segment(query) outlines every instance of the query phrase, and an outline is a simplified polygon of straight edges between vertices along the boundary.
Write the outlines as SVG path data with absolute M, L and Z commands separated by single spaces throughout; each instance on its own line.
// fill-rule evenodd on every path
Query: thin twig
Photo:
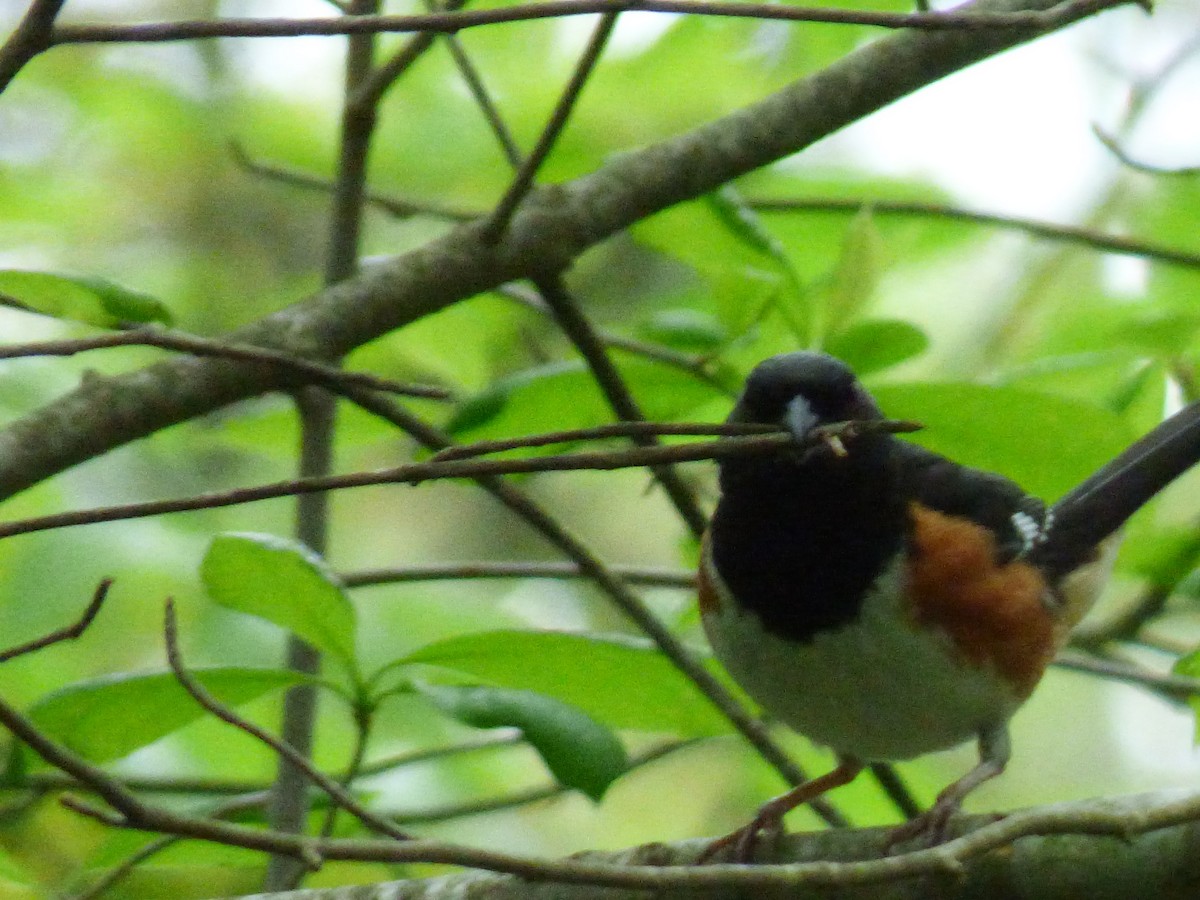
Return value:
M 334 191 L 334 182 L 329 178 L 275 164 L 270 164 L 254 158 L 238 143 L 232 142 L 229 147 L 236 163 L 247 173 L 283 184 L 328 194 Z M 401 219 L 421 215 L 457 221 L 464 221 L 480 217 L 482 213 L 451 208 L 431 203 L 406 201 L 368 190 L 364 194 L 365 201 L 391 215 Z
M 79 892 L 70 893 L 71 900 L 94 900 L 102 895 L 110 888 L 127 876 L 140 864 L 180 842 L 186 838 L 175 834 L 168 834 L 157 839 L 130 854 L 126 859 L 107 871 L 86 888 Z M 258 791 L 253 793 L 233 798 L 218 805 L 208 813 L 208 818 L 215 819 L 227 818 L 240 812 L 262 806 L 266 798 L 266 791 Z
M 496 138 L 510 166 L 515 170 L 519 170 L 523 163 L 523 155 L 478 70 L 467 54 L 457 34 L 448 34 L 443 37 L 443 43 L 447 48 L 464 82 L 493 134 Z M 426 6 L 433 12 L 437 12 L 436 0 L 426 0 Z
M 426 52 L 432 47 L 437 36 L 436 32 L 427 31 L 417 34 L 403 46 L 385 63 L 374 70 L 357 85 L 347 99 L 348 105 L 355 108 L 376 108 L 390 87 Z M 442 14 L 454 14 L 465 4 L 466 0 L 449 0 Z M 355 19 L 359 21 L 367 17 L 359 16 Z
M 602 328 L 597 328 L 597 334 L 605 345 L 617 349 L 680 369 L 693 377 L 731 397 L 737 393 L 708 372 L 709 357 L 679 351 L 665 345 L 639 340 Z M 539 293 L 523 284 L 514 282 L 498 286 L 493 292 L 497 295 L 513 301 L 546 317 L 553 316 Z
M 242 801 L 249 797 L 258 798 L 259 805 L 265 799 L 269 785 L 264 782 L 202 778 L 139 776 L 123 776 L 119 782 L 130 792 L 145 793 L 235 797 Z M 377 759 L 363 766 L 360 775 L 364 778 L 412 765 L 439 761 L 448 757 L 521 745 L 524 739 L 518 732 L 486 734 L 458 744 L 399 753 Z M 42 793 L 49 791 L 90 791 L 89 785 L 59 771 L 36 771 L 0 784 L 0 790 Z
M 263 729 L 239 716 L 233 710 L 217 699 L 187 671 L 182 660 L 178 644 L 174 601 L 168 600 L 165 606 L 164 631 L 168 662 L 179 683 L 198 703 L 214 716 L 260 741 L 300 770 L 335 802 L 373 830 L 397 840 L 405 841 L 413 839 L 393 824 L 364 807 L 333 779 L 316 769 L 307 758 Z
M 899 774 L 893 765 L 886 763 L 875 763 L 869 767 L 871 775 L 875 778 L 880 787 L 904 818 L 910 821 L 920 816 L 923 812 L 922 808 L 913 796 L 906 782 Z
M 350 760 L 339 779 L 339 784 L 348 792 L 356 779 L 363 774 L 363 766 L 373 721 L 373 711 L 369 708 L 361 707 L 356 710 L 354 742 Z M 317 833 L 323 838 L 329 838 L 334 832 L 337 820 L 338 807 L 331 804 L 327 810 L 321 826 Z
M 1149 9 L 1149 0 L 1070 0 L 1043 11 L 1020 11 L 1000 13 L 946 12 L 909 14 L 840 9 L 783 6 L 767 3 L 723 2 L 719 0 L 545 0 L 506 7 L 442 13 L 325 18 L 236 18 L 129 24 L 70 24 L 54 28 L 53 44 L 186 41 L 219 38 L 322 36 L 368 33 L 457 32 L 478 26 L 553 18 L 631 11 L 678 15 L 694 15 L 850 25 L 936 31 L 994 31 L 1004 29 L 1020 32 L 1054 29 L 1100 11 L 1130 4 Z
M 466 562 L 356 571 L 338 575 L 345 587 L 354 588 L 421 581 L 508 578 L 576 579 L 589 577 L 577 563 L 565 562 Z M 611 572 L 630 584 L 645 586 L 694 590 L 696 586 L 695 572 L 653 568 L 611 565 Z
M 964 221 L 1022 231 L 1042 238 L 1084 245 L 1100 251 L 1135 256 L 1190 268 L 1200 268 L 1200 254 L 1149 243 L 1132 238 L 1102 233 L 1086 227 L 1053 224 L 1038 220 L 973 211 L 937 203 L 859 199 L 774 199 L 760 198 L 748 201 L 752 207 L 761 211 L 824 211 L 854 213 L 868 205 L 875 214 L 923 216 Z
M 533 186 L 535 176 L 556 143 L 606 45 L 618 19 L 619 12 L 607 12 L 598 22 L 572 76 L 557 103 L 533 150 L 522 162 L 512 182 L 484 227 L 482 236 L 485 243 L 493 244 L 499 241 L 517 208 Z
M 1054 665 L 1061 668 L 1084 672 L 1105 678 L 1146 687 L 1169 699 L 1187 701 L 1200 696 L 1200 679 L 1179 675 L 1159 673 L 1142 667 L 1112 659 L 1104 659 L 1078 653 L 1062 654 L 1054 660 Z
M 1164 167 L 1151 164 L 1138 160 L 1130 155 L 1121 145 L 1117 137 L 1103 130 L 1099 125 L 1093 124 L 1092 129 L 1097 138 L 1121 164 L 1132 170 L 1147 174 L 1158 176 L 1183 176 L 1190 177 L 1200 174 L 1200 166 L 1174 167 Z
M 568 291 L 559 275 L 538 280 L 536 285 L 560 328 L 583 357 L 608 404 L 618 418 L 625 421 L 642 421 L 646 418 L 616 367 L 612 362 L 592 325 Z M 692 491 L 673 469 L 666 465 L 652 467 L 651 471 L 693 536 L 699 539 L 707 526 L 707 520 Z M 636 433 L 630 436 L 639 446 L 652 447 L 658 443 L 653 436 Z
M 106 599 L 109 590 L 113 582 L 111 578 L 106 578 L 100 582 L 87 606 L 79 619 L 74 623 L 59 629 L 39 638 L 0 652 L 0 663 L 6 662 L 17 657 L 43 649 L 56 643 L 80 637 L 92 623 Z
M 657 436 L 738 436 L 775 433 L 780 429 L 776 426 L 753 423 L 663 423 L 640 420 L 614 423 L 504 439 L 490 440 L 451 446 L 437 452 L 431 459 L 438 461 L 472 458 L 523 448 L 533 448 L 556 444 L 624 437 L 633 439 Z
M 182 841 L 182 837 L 175 835 L 166 835 L 153 840 L 130 854 L 122 861 L 106 871 L 85 888 L 70 893 L 71 900 L 95 900 L 105 894 L 108 890 L 127 877 L 142 863 Z
M 540 802 L 571 793 L 574 789 L 557 782 L 524 789 L 497 797 L 446 804 L 442 806 L 407 812 L 399 811 L 389 814 L 396 822 L 406 825 L 437 823 L 453 819 L 507 810 Z M 679 750 L 694 746 L 701 739 L 692 738 L 666 742 L 635 755 L 630 759 L 624 774 L 665 757 Z
M 363 387 L 401 395 L 442 400 L 451 399 L 451 393 L 444 388 L 403 383 L 362 372 L 343 372 L 335 367 L 267 348 L 204 338 L 178 331 L 155 328 L 138 328 L 130 330 L 74 339 L 19 343 L 0 346 L 0 359 L 8 359 L 45 356 L 69 356 L 88 351 L 128 346 L 147 346 L 187 353 L 197 356 L 220 357 L 287 368 L 305 376 L 306 380 L 338 391 L 343 386 Z
M 1135 600 L 1110 619 L 1093 626 L 1083 626 L 1071 636 L 1071 644 L 1092 653 L 1111 641 L 1118 640 L 1134 640 L 1142 629 L 1162 613 L 1172 594 L 1173 587 L 1152 584 L 1143 590 Z
M 13 32 L 0 49 L 0 92 L 7 88 L 11 81 L 28 62 L 52 45 L 55 39 L 54 23 L 66 0 L 32 0 L 29 7 Z
M 639 447 L 607 452 L 580 452 L 529 458 L 434 461 L 408 464 L 390 468 L 346 474 L 293 479 L 252 487 L 212 492 L 183 498 L 115 505 L 28 518 L 0 524 L 0 538 L 60 528 L 203 509 L 217 508 L 302 494 L 388 484 L 416 484 L 434 480 L 557 471 L 601 471 L 769 453 L 796 446 L 795 439 L 785 433 L 725 438 L 717 441 L 650 447 Z M 897 423 L 883 421 L 870 423 L 850 423 L 856 432 L 896 430 Z M 912 423 L 899 423 L 906 431 Z M 362 406 L 364 399 L 360 397 L 354 400 Z

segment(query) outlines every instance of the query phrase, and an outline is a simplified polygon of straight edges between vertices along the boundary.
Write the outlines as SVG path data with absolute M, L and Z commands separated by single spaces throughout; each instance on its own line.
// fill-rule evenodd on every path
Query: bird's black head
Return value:
M 750 422 L 783 425 L 799 440 L 803 440 L 813 428 L 830 423 L 852 420 L 874 420 L 883 418 L 882 412 L 848 367 L 839 360 L 822 353 L 798 351 L 774 356 L 758 364 L 748 377 L 742 393 L 729 418 L 730 422 Z
M 864 595 L 904 545 L 908 512 L 907 493 L 897 488 L 893 435 L 868 429 L 846 440 L 814 440 L 814 429 L 840 421 L 882 419 L 882 412 L 845 364 L 825 354 L 795 351 L 764 360 L 751 372 L 729 421 L 783 426 L 797 442 L 772 452 L 722 457 L 718 465 L 721 493 L 709 533 L 711 560 L 733 595 L 761 618 L 767 630 L 795 641 L 807 641 L 819 631 L 840 627 L 856 618 Z

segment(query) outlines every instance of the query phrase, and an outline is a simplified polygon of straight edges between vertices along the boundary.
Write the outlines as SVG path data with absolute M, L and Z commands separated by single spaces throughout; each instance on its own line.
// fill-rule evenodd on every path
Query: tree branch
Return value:
M 1054 29 L 1101 10 L 1132 2 L 1149 10 L 1149 0 L 1081 0 L 1025 6 L 959 10 L 945 12 L 911 14 L 699 0 L 546 0 L 504 8 L 423 14 L 301 19 L 267 18 L 224 19 L 120 25 L 62 25 L 53 30 L 53 44 L 180 41 L 226 37 L 280 37 L 417 32 L 453 33 L 479 26 L 543 19 L 628 11 L 870 26 L 885 28 L 975 32 L 996 30 L 1033 32 Z
M 446 863 L 508 874 L 491 876 L 472 873 L 425 881 L 394 882 L 302 894 L 305 900 L 370 900 L 451 897 L 472 900 L 510 896 L 530 900 L 582 900 L 596 897 L 597 886 L 615 889 L 603 893 L 604 898 L 644 898 L 647 890 L 658 900 L 692 900 L 700 890 L 706 898 L 736 898 L 769 891 L 813 898 L 884 900 L 936 896 L 943 899 L 1012 896 L 1015 890 L 1045 898 L 1128 899 L 1130 884 L 1137 884 L 1142 896 L 1190 897 L 1200 868 L 1192 849 L 1199 835 L 1200 793 L 1165 792 L 1108 800 L 1065 803 L 1011 813 L 998 822 L 991 816 L 968 817 L 958 823 L 959 837 L 938 847 L 896 856 L 882 855 L 891 829 L 837 830 L 796 834 L 783 838 L 768 864 L 693 864 L 707 841 L 650 844 L 615 853 L 590 853 L 561 860 L 548 860 L 421 840 L 405 842 L 341 839 L 309 840 L 153 810 L 154 821 L 194 837 L 258 849 L 276 847 L 321 860 Z M 259 895 L 252 900 L 301 900 L 294 894 Z M 81 812 L 104 815 L 72 803 Z M 1067 866 L 1075 877 L 1064 880 Z
M 382 469 L 337 475 L 303 477 L 251 487 L 212 492 L 181 498 L 98 507 L 0 523 L 0 538 L 54 529 L 202 509 L 218 508 L 271 499 L 383 484 L 418 484 L 427 481 L 454 478 L 481 478 L 501 475 L 551 471 L 610 470 L 764 453 L 795 445 L 794 437 L 779 433 L 686 444 L 636 448 L 607 452 L 582 452 L 518 459 L 465 459 L 433 460 Z M 872 430 L 911 430 L 909 422 L 882 421 L 843 423 L 843 427 L 862 430 L 867 425 L 875 426 Z M 813 437 L 822 441 L 833 426 Z
M 56 38 L 54 23 L 66 0 L 33 0 L 17 27 L 0 49 L 0 93 L 4 90 L 20 70 L 37 55 L 50 47 Z

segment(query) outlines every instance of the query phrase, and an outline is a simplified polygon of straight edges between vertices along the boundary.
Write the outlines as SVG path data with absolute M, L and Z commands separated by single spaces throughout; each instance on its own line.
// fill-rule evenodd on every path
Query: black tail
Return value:
M 1200 461 L 1200 403 L 1194 403 L 1166 420 L 1051 506 L 1052 517 L 1046 542 L 1033 553 L 1044 567 L 1062 574 L 1078 565 L 1097 544 L 1121 527 L 1137 510 L 1175 479 Z

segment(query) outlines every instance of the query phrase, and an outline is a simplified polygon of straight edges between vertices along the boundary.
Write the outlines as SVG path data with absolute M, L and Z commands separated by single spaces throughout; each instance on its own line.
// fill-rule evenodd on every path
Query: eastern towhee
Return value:
M 760 830 L 778 830 L 785 812 L 853 779 L 870 762 L 904 759 L 978 738 L 980 764 L 942 792 L 927 813 L 897 830 L 895 840 L 921 835 L 937 841 L 967 793 L 1002 771 L 1010 754 L 1007 721 L 1033 691 L 1047 666 L 1104 585 L 1121 524 L 1161 489 L 1200 459 L 1200 403 L 1181 410 L 1048 508 L 1004 477 L 955 463 L 886 432 L 868 430 L 837 445 L 814 439 L 822 426 L 846 421 L 883 419 L 883 413 L 846 365 L 820 353 L 794 352 L 767 359 L 753 370 L 728 421 L 777 424 L 790 431 L 798 444 L 767 455 L 725 457 L 719 464 L 721 496 L 703 546 L 699 597 L 703 624 L 716 655 L 743 689 L 773 717 L 838 754 L 837 768 L 766 803 L 748 825 L 715 842 L 706 855 L 733 844 L 741 861 L 749 861 Z

